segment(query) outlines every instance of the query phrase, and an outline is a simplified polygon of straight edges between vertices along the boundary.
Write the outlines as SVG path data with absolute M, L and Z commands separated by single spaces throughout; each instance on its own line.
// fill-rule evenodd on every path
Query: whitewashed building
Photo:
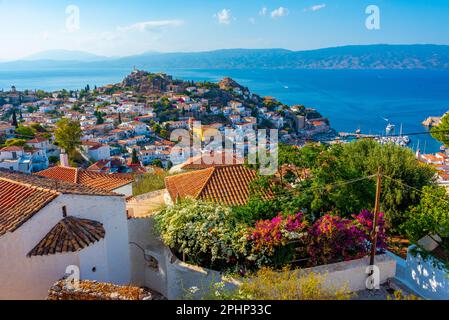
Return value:
M 42 177 L 0 170 L 0 299 L 45 299 L 51 285 L 64 276 L 67 270 L 79 269 L 81 279 L 94 280 L 119 284 L 128 284 L 130 280 L 129 244 L 125 201 L 124 197 L 101 189 L 59 181 L 56 181 Z

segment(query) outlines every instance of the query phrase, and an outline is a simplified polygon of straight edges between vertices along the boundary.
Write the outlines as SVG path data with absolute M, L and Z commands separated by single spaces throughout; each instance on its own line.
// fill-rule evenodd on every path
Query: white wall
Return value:
M 303 272 L 312 272 L 325 275 L 324 286 L 330 289 L 338 289 L 346 286 L 352 292 L 362 291 L 367 289 L 366 282 L 368 276 L 367 269 L 369 265 L 369 257 L 361 259 L 348 261 L 325 265 L 307 269 L 303 269 Z M 379 284 L 384 284 L 388 279 L 396 277 L 396 261 L 388 255 L 384 254 L 382 255 L 377 255 L 375 259 L 375 264 L 379 269 Z
M 106 244 L 104 239 L 101 240 L 78 252 L 80 271 L 80 278 L 84 280 L 96 280 L 102 282 L 108 282 L 110 278 L 108 273 L 109 273 L 105 246 Z
M 113 190 L 113 192 L 123 195 L 126 197 L 132 196 L 133 194 L 132 183 L 128 184 L 119 188 Z
M 124 198 L 120 197 L 81 196 L 76 195 L 60 195 L 26 222 L 13 233 L 8 233 L 0 237 L 0 299 L 44 299 L 51 285 L 63 277 L 67 266 L 76 265 L 80 267 L 81 277 L 85 276 L 93 280 L 107 281 L 119 284 L 128 284 L 130 280 L 130 267 L 127 223 Z M 63 219 L 62 212 L 62 206 L 66 206 L 68 215 L 97 221 L 102 223 L 106 231 L 104 240 L 100 241 L 77 253 L 67 253 L 38 257 L 27 257 L 28 252 L 33 249 L 58 222 Z M 97 272 L 92 272 L 93 265 L 97 267 Z
M 159 256 L 165 247 L 157 235 L 154 228 L 155 224 L 154 218 L 150 217 L 148 218 L 144 218 L 128 219 L 128 225 L 130 246 L 131 266 L 131 284 L 139 286 L 143 286 L 150 282 L 151 284 L 150 288 L 159 292 L 163 293 L 166 286 L 163 275 L 164 274 L 163 269 L 164 262 Z M 147 250 L 153 252 L 152 256 L 158 260 L 159 266 L 161 271 L 161 275 L 154 274 L 147 275 L 147 269 L 150 268 L 148 260 L 150 256 L 144 256 Z
M 63 276 L 68 265 L 79 265 L 79 257 L 75 254 L 58 254 L 46 257 L 37 257 L 29 258 L 26 256 L 52 228 L 55 225 L 62 219 L 62 208 L 61 197 L 58 197 L 51 203 L 40 211 L 17 230 L 12 233 L 8 233 L 0 237 L 0 299 L 41 299 L 45 298 L 49 287 L 57 280 Z
M 111 158 L 110 157 L 110 147 L 107 145 L 106 145 L 94 150 L 89 150 L 89 157 L 90 157 L 95 161 L 103 160 Z
M 83 197 L 83 200 L 79 199 L 79 196 L 69 195 L 64 195 L 68 200 L 70 204 L 67 208 L 68 215 L 73 215 L 82 218 L 95 220 L 102 223 L 106 231 L 105 239 L 105 244 L 106 254 L 108 258 L 108 275 L 112 282 L 119 284 L 128 284 L 130 280 L 129 242 L 126 209 L 126 203 L 124 197 L 103 197 L 99 196 L 91 197 Z

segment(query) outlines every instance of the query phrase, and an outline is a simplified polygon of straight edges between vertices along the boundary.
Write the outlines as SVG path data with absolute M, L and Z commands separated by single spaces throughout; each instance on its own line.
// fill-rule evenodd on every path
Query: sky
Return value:
M 294 50 L 304 50 L 353 44 L 374 44 L 379 43 L 402 44 L 428 43 L 437 44 L 449 44 L 449 0 L 287 0 L 283 1 L 273 0 L 144 0 L 78 0 L 0 0 L 0 60 L 15 60 L 41 51 L 61 49 L 87 51 L 98 55 L 114 57 L 138 54 L 150 51 L 166 52 L 199 51 L 233 48 L 282 48 Z M 376 28 L 367 28 L 366 20 L 372 18 L 375 13 Z M 371 10 L 366 11 L 369 5 L 375 5 L 378 10 L 378 15 Z

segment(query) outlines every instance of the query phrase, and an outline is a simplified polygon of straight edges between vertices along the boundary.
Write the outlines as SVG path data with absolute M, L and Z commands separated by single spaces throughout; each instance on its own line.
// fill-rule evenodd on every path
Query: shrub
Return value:
M 220 205 L 198 201 L 191 199 L 187 199 L 172 207 L 166 208 L 156 216 L 157 227 L 164 243 L 179 253 L 185 254 L 190 262 L 209 268 L 213 268 L 219 270 L 224 270 L 229 268 L 238 266 L 241 260 L 247 256 L 247 240 L 245 236 L 246 226 L 239 224 L 232 214 L 231 209 Z
M 369 253 L 371 247 L 371 243 L 372 222 L 373 214 L 363 210 L 359 215 L 354 216 L 354 220 L 344 219 L 338 216 L 325 215 L 314 223 L 308 230 L 308 235 L 306 245 L 306 251 L 310 259 L 310 263 L 312 266 L 362 258 Z M 386 240 L 383 215 L 379 216 L 379 229 L 377 245 L 380 250 L 386 248 Z
M 294 255 L 295 247 L 292 241 L 298 240 L 305 236 L 304 231 L 308 223 L 304 221 L 302 212 L 297 214 L 284 217 L 280 215 L 270 220 L 261 220 L 256 223 L 254 227 L 248 229 L 249 234 L 248 239 L 250 242 L 252 255 L 251 259 L 255 260 L 259 266 L 264 265 L 272 265 L 278 267 L 290 262 Z
M 360 214 L 352 216 L 364 232 L 366 236 L 366 240 L 370 242 L 371 240 L 370 236 L 373 230 L 374 214 L 367 210 L 362 210 Z M 378 226 L 379 231 L 377 237 L 376 248 L 379 250 L 383 250 L 387 249 L 387 245 L 386 224 L 385 217 L 384 213 L 379 213 Z
M 438 234 L 442 237 L 449 237 L 449 197 L 446 193 L 446 190 L 442 188 L 430 187 L 425 187 L 423 190 L 423 195 L 420 202 L 416 207 L 412 207 L 407 214 L 407 221 L 402 226 L 402 228 L 411 241 L 416 242 L 426 235 L 431 235 Z

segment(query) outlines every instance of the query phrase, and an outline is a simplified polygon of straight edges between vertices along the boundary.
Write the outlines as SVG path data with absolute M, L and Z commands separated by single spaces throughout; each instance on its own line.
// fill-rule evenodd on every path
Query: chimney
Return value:
M 62 149 L 61 151 L 60 158 L 60 166 L 63 167 L 70 167 L 68 159 L 68 155 L 66 154 L 65 150 Z

